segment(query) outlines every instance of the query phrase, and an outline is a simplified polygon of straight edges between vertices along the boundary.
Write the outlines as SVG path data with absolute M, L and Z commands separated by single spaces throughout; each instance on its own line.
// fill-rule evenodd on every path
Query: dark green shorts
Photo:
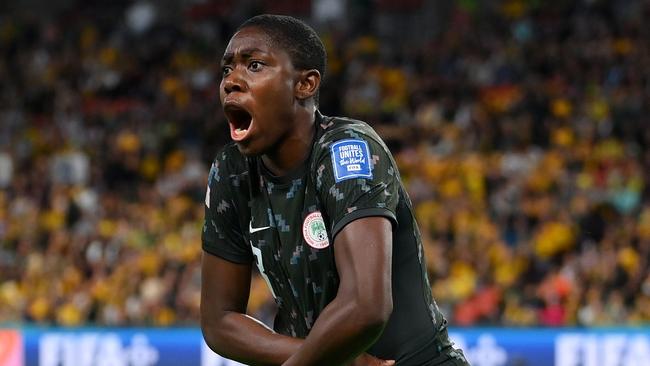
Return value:
M 437 357 L 430 361 L 424 364 L 423 366 L 468 366 L 470 365 L 463 353 L 463 351 L 459 349 L 455 349 L 452 347 L 448 347 L 450 348 L 441 350 L 441 354 Z
M 411 358 L 403 360 L 399 360 L 396 364 L 396 366 L 470 366 L 462 350 L 454 348 L 453 344 L 449 338 L 446 326 L 443 326 L 439 331 L 431 345 L 431 346 L 436 348 L 435 352 L 436 356 L 431 359 L 430 356 L 432 352 L 424 352 L 428 355 L 426 359 L 417 355 Z

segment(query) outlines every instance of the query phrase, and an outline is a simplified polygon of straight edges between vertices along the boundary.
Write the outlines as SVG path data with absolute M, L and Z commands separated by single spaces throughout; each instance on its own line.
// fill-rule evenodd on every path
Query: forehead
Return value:
M 249 54 L 254 51 L 275 55 L 283 54 L 288 56 L 285 51 L 277 47 L 277 42 L 266 32 L 258 27 L 252 26 L 241 29 L 233 35 L 224 53 L 224 59 L 228 57 L 236 57 L 241 55 L 244 53 Z

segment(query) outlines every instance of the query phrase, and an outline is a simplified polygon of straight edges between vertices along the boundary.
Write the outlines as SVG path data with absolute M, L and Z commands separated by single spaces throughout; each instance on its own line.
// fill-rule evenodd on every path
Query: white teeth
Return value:
M 235 134 L 240 135 L 238 136 L 244 135 L 246 134 L 248 130 L 246 129 L 236 128 L 235 130 Z

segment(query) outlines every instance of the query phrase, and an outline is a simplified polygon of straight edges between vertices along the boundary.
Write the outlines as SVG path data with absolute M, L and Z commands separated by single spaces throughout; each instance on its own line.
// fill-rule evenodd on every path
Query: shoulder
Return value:
M 323 120 L 321 127 L 325 129 L 317 140 L 314 149 L 311 170 L 316 177 L 317 187 L 321 186 L 324 174 L 333 177 L 337 183 L 352 178 L 363 178 L 370 179 L 386 172 L 392 172 L 397 171 L 395 162 L 389 150 L 381 138 L 370 125 L 362 121 L 339 117 L 331 117 Z M 372 173 L 377 171 L 381 173 Z
M 240 152 L 235 143 L 231 142 L 220 149 L 213 160 L 210 168 L 209 183 L 212 184 L 223 182 L 227 178 L 231 180 L 234 179 L 241 179 L 242 176 L 248 174 L 248 165 L 245 156 Z
M 318 140 L 315 147 L 318 152 L 322 153 L 331 150 L 332 146 L 338 146 L 343 145 L 347 142 L 361 141 L 364 143 L 379 147 L 387 152 L 389 152 L 384 142 L 374 129 L 367 123 L 363 121 L 344 117 L 325 117 L 322 122 L 320 127 L 324 129 L 324 131 Z
M 219 164 L 233 168 L 240 166 L 245 167 L 246 165 L 246 158 L 239 150 L 234 142 L 229 142 L 220 149 L 217 153 L 214 159 L 214 162 L 219 162 Z

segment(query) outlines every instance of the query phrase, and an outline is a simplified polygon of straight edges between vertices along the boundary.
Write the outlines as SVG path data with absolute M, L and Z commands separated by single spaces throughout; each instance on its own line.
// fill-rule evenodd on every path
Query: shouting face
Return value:
M 229 124 L 231 137 L 236 143 L 241 152 L 250 156 L 265 154 L 274 149 L 291 135 L 293 127 L 293 117 L 297 102 L 295 86 L 299 79 L 299 72 L 295 69 L 287 52 L 275 46 L 270 37 L 259 28 L 253 26 L 243 28 L 232 37 L 223 56 L 222 65 L 223 77 L 220 86 L 220 98 L 224 112 Z

